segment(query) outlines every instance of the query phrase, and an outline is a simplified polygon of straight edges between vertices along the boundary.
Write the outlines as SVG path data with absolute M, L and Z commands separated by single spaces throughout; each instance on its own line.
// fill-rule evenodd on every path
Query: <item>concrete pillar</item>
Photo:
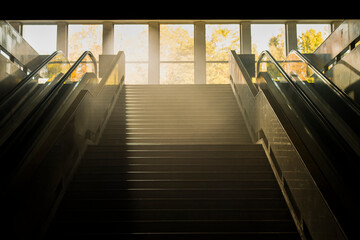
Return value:
M 251 38 L 251 26 L 250 22 L 242 22 L 240 25 L 240 54 L 251 54 L 252 45 Z
M 114 54 L 114 26 L 112 22 L 104 22 L 103 25 L 103 35 L 102 50 L 102 54 L 106 55 L 110 55 Z
M 296 50 L 297 48 L 297 31 L 296 22 L 288 22 L 286 23 L 285 24 L 285 57 L 289 54 L 291 50 Z
M 149 67 L 148 74 L 149 74 L 148 78 L 149 84 L 159 84 L 160 82 L 160 24 L 157 22 L 150 22 L 149 25 Z
M 194 64 L 195 84 L 206 84 L 206 50 L 205 29 L 205 23 L 203 22 L 196 22 L 194 25 Z
M 68 54 L 68 24 L 66 23 L 62 23 L 62 22 L 57 24 L 57 50 L 59 50 L 63 52 L 66 57 Z

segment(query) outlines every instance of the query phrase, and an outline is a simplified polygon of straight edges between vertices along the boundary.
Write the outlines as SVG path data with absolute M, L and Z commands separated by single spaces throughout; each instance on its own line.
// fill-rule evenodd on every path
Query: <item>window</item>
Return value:
M 185 24 L 181 25 L 177 24 L 161 24 L 160 27 L 160 84 L 194 84 L 194 25 L 190 24 Z
M 68 26 L 68 55 L 69 61 L 76 61 L 80 57 L 83 52 L 88 50 L 92 52 L 97 61 L 99 60 L 99 56 L 102 52 L 102 25 L 80 25 L 72 24 Z
M 49 55 L 56 51 L 57 37 L 57 25 L 24 25 L 23 28 L 23 36 L 24 38 L 34 49 L 36 51 L 41 55 Z
M 318 46 L 320 46 L 323 41 L 330 35 L 331 31 L 331 29 L 330 24 L 297 24 L 297 42 L 298 50 L 302 53 L 311 53 L 315 51 Z
M 273 56 L 277 60 L 285 60 L 285 24 L 252 24 L 251 27 L 252 51 L 253 55 L 254 53 L 256 61 L 263 50 L 268 50 Z
M 230 50 L 236 50 L 239 54 L 240 50 L 240 28 L 238 24 L 207 24 L 205 29 L 206 33 L 206 82 L 210 84 L 229 84 L 229 72 L 228 57 Z
M 149 35 L 148 25 L 142 25 L 130 24 L 128 25 L 114 25 L 114 49 L 116 54 L 119 51 L 125 51 L 126 67 L 125 71 L 126 73 L 125 84 L 148 84 L 148 57 L 149 47 L 148 43 Z

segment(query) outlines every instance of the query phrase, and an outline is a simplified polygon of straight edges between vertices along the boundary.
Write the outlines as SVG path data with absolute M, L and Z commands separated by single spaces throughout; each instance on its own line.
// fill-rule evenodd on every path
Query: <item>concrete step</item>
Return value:
M 112 190 L 134 188 L 150 189 L 155 188 L 169 188 L 184 189 L 188 188 L 209 189 L 222 189 L 245 188 L 249 188 L 250 185 L 252 189 L 273 188 L 277 188 L 278 186 L 276 180 L 230 180 L 213 179 L 199 180 L 168 180 L 136 180 L 114 181 L 90 181 L 90 183 L 86 181 L 75 181 L 69 186 L 69 190 L 72 191 L 87 189 L 96 190 Z
M 206 189 L 188 188 L 186 189 L 182 188 L 178 189 L 174 188 L 173 189 L 163 188 L 148 188 L 144 189 L 140 188 L 134 188 L 130 189 L 122 189 L 94 190 L 90 189 L 84 190 L 68 191 L 67 198 L 72 199 L 109 199 L 129 197 L 134 198 L 180 198 L 198 198 L 203 197 L 208 199 L 217 198 L 219 195 L 227 199 L 238 198 L 238 196 L 246 197 L 261 198 L 281 198 L 282 194 L 279 188 L 268 188 L 246 189 L 242 188 L 224 189 Z
M 229 240 L 242 239 L 263 240 L 300 239 L 288 208 L 262 146 L 258 144 L 252 144 L 246 126 L 229 85 L 134 85 L 125 87 L 123 94 L 119 99 L 105 128 L 99 144 L 88 147 L 67 191 L 51 228 L 49 239 L 90 239 L 195 240 Z
M 291 217 L 286 209 L 254 209 L 250 210 L 246 209 L 128 209 L 112 211 L 114 210 L 106 210 L 102 211 L 94 209 L 81 209 L 61 212 L 58 221 L 65 221 L 66 219 L 71 217 L 75 221 L 81 221 L 84 219 L 94 222 L 100 219 L 116 221 L 121 221 L 130 219 L 133 220 L 165 220 L 185 220 L 189 219 L 200 220 L 285 220 Z
M 170 209 L 197 209 L 201 210 L 210 209 L 238 209 L 259 210 L 257 209 L 265 210 L 269 209 L 276 210 L 283 210 L 288 208 L 283 198 L 243 198 L 241 197 L 229 199 L 218 196 L 219 197 L 210 199 L 206 198 L 144 198 L 126 198 L 126 197 L 115 199 L 64 199 L 62 203 L 62 208 L 67 210 L 67 211 L 91 209 L 101 211 L 105 211 L 112 210 L 117 211 L 121 210 L 144 209 L 163 209 L 161 210 Z
M 219 158 L 215 157 L 198 157 L 194 156 L 190 157 L 180 157 L 176 156 L 170 157 L 131 157 L 121 156 L 108 158 L 100 156 L 97 157 L 83 158 L 82 164 L 88 166 L 100 166 L 104 165 L 111 166 L 117 166 L 125 164 L 148 164 L 148 163 L 161 165 L 162 164 L 200 164 L 204 165 L 211 164 L 219 164 Z M 245 156 L 237 157 L 221 157 L 221 163 L 225 165 L 228 164 L 242 164 L 247 165 L 251 164 L 256 165 L 265 165 L 269 164 L 267 159 L 263 157 Z
M 85 153 L 84 158 L 87 159 L 102 157 L 104 158 L 120 158 L 127 157 L 125 158 L 138 157 L 156 157 L 161 158 L 166 157 L 187 158 L 185 157 L 195 158 L 216 158 L 220 159 L 227 158 L 257 158 L 262 157 L 266 159 L 265 151 L 259 151 L 250 149 L 248 150 L 215 150 L 211 151 L 191 150 L 125 150 L 124 152 L 123 148 L 108 148 L 106 147 L 102 148 L 101 147 L 94 149 L 90 149 Z
M 203 172 L 210 171 L 242 171 L 245 167 L 248 172 L 259 171 L 271 171 L 267 165 L 253 165 L 235 164 L 229 165 L 219 164 L 209 164 L 205 165 L 197 164 L 153 164 L 152 163 L 146 164 L 131 164 L 124 161 L 124 165 L 112 166 L 105 166 L 81 167 L 78 171 L 78 173 L 83 174 L 89 173 L 90 174 L 97 174 L 106 173 L 110 174 L 113 173 L 117 173 L 131 171 L 205 171 Z
M 237 232 L 276 232 L 280 231 L 293 232 L 296 230 L 292 222 L 288 220 L 241 220 L 200 220 L 196 221 L 186 220 L 169 220 L 165 221 L 159 220 L 147 221 L 143 220 L 121 221 L 113 221 L 100 220 L 93 222 L 88 221 L 84 222 L 83 221 L 77 222 L 76 221 L 63 223 L 59 222 L 58 226 L 59 230 L 65 228 L 72 233 L 81 232 L 95 233 L 104 232 L 127 233 L 146 233 L 153 232 L 157 233 L 162 232 L 162 233 L 171 232 L 200 232 L 205 233 L 218 232 L 233 232 L 235 228 Z
M 54 236 L 50 239 L 62 240 L 64 239 L 73 240 L 85 239 L 88 240 L 102 239 L 113 240 L 123 239 L 132 240 L 187 240 L 191 239 L 204 240 L 236 240 L 240 239 L 245 240 L 299 240 L 300 238 L 297 232 L 270 232 L 234 232 L 224 233 L 220 232 L 216 233 L 193 232 L 159 233 L 115 233 L 111 232 L 93 233 L 89 234 L 85 233 L 79 233 L 75 234 L 71 233 L 61 232 L 61 234 Z
M 169 145 L 163 144 L 165 145 L 141 145 L 129 146 L 107 145 L 92 145 L 88 146 L 87 151 L 90 152 L 106 151 L 106 152 L 110 151 L 137 150 L 164 150 L 168 151 L 177 150 L 185 150 L 190 151 L 188 150 L 203 151 L 245 151 L 243 150 L 250 151 L 257 151 L 264 152 L 262 144 L 239 144 L 217 145 Z
M 95 181 L 101 180 L 105 180 L 107 181 L 111 180 L 115 181 L 126 180 L 134 180 L 138 179 L 145 180 L 163 180 L 165 179 L 190 180 L 221 179 L 228 180 L 248 180 L 252 179 L 273 180 L 274 176 L 272 172 L 266 171 L 255 171 L 249 172 L 245 170 L 243 172 L 235 171 L 174 171 L 130 171 L 119 173 L 107 174 L 109 173 L 99 174 L 78 174 L 73 178 L 76 180 L 87 180 L 91 179 Z

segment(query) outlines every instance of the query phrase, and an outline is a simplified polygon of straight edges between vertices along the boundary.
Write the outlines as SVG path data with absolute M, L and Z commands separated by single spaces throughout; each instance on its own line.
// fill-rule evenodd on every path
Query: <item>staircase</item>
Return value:
M 300 238 L 279 187 L 261 145 L 252 144 L 234 97 L 229 85 L 133 85 L 126 86 L 113 111 L 98 145 L 89 146 L 73 179 L 47 235 L 47 239 L 120 239 L 173 240 L 182 239 L 193 240 L 262 239 L 291 240 Z

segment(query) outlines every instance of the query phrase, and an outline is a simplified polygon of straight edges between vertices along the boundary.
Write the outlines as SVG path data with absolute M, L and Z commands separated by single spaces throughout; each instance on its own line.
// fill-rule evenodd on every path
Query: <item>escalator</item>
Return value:
M 123 84 L 124 76 L 124 53 L 120 52 L 112 58 L 104 75 L 98 78 L 96 61 L 90 51 L 85 51 L 71 67 L 60 51 L 48 56 L 23 79 L 16 84 L 5 94 L 0 106 L 2 117 L 0 124 L 1 136 L 0 157 L 2 161 L 1 180 L 1 190 L 2 232 L 13 239 L 35 239 L 45 231 L 47 224 L 58 204 L 79 158 L 87 145 L 98 141 L 103 126 Z
M 283 64 L 283 67 L 287 74 L 292 78 L 294 83 L 301 89 L 331 123 L 342 136 L 344 141 L 346 141 L 357 154 L 360 155 L 360 126 L 356 123 L 360 121 L 360 106 L 356 103 L 355 99 L 350 96 L 333 81 L 329 79 L 326 75 L 319 71 L 306 57 L 296 50 L 293 50 L 288 56 Z
M 7 95 L 19 84 L 30 74 L 34 71 L 37 66 L 41 64 L 44 60 L 45 55 L 40 55 L 26 42 L 16 30 L 12 28 L 10 24 L 3 20 L 0 20 L 0 102 L 4 100 Z
M 2 134 L 0 137 L 0 144 L 2 145 L 29 113 L 34 106 L 47 94 L 52 91 L 53 87 L 57 82 L 70 68 L 70 64 L 59 50 L 45 58 L 45 60 L 38 65 L 33 71 L 20 81 L 12 87 L 10 88 L 2 87 L 6 89 L 6 93 L 2 98 L 0 102 L 0 112 L 2 117 L 0 121 L 0 127 Z
M 360 21 L 356 19 L 346 20 L 312 53 L 308 55 L 308 57 L 312 64 L 332 82 L 359 106 L 360 106 L 359 84 L 360 72 L 359 55 L 360 57 Z
M 304 234 L 311 239 L 351 239 L 356 238 L 357 223 L 355 219 L 359 213 L 357 190 L 357 176 L 360 171 L 359 128 L 360 111 L 356 103 L 347 95 L 311 64 L 309 60 L 297 51 L 292 51 L 283 63 L 277 62 L 268 51 L 264 51 L 259 58 L 257 65 L 256 77 L 251 77 L 251 71 L 244 67 L 252 64 L 245 61 L 243 57 L 233 52 L 230 56 L 231 62 L 231 80 L 234 92 L 243 110 L 243 114 L 247 116 L 249 128 L 255 140 L 260 139 L 266 143 L 278 172 L 282 177 L 285 193 L 290 198 L 295 210 L 296 217 L 301 224 Z

